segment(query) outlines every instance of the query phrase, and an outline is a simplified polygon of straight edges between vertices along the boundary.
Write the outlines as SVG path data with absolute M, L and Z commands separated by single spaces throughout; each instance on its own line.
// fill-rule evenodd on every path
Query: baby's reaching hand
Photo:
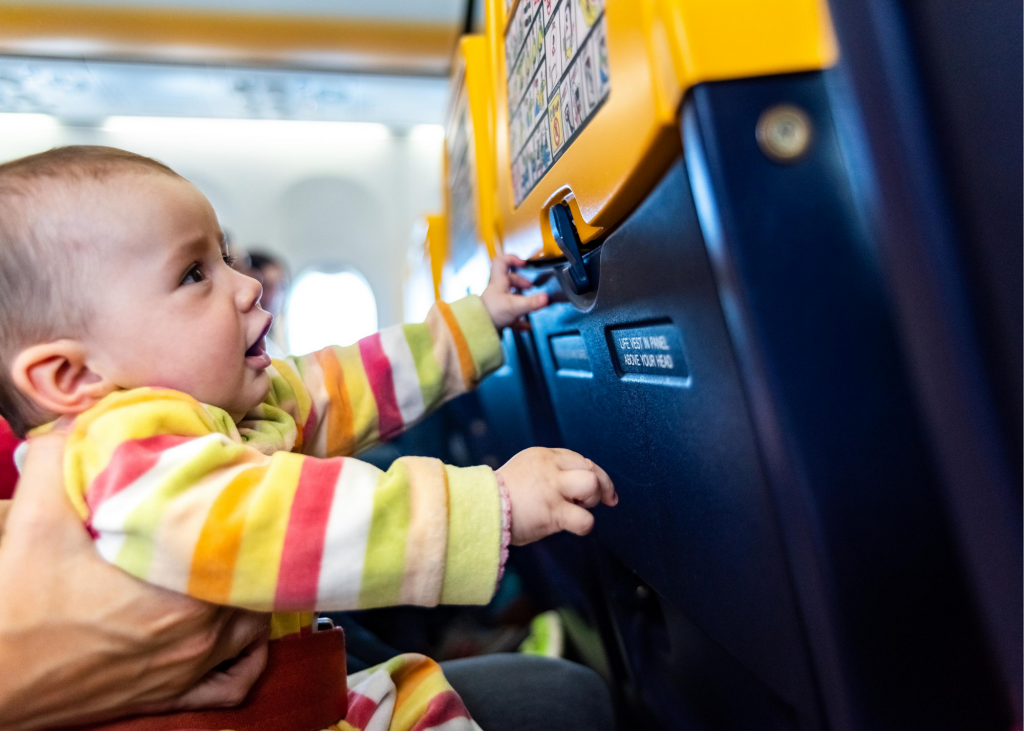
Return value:
M 507 487 L 511 509 L 511 544 L 524 545 L 563 530 L 585 536 L 593 527 L 594 519 L 589 510 L 601 502 L 609 506 L 617 505 L 618 498 L 611 480 L 604 470 L 582 455 L 568 450 L 536 447 L 521 451 L 496 472 Z
M 495 258 L 492 263 L 490 279 L 488 285 L 482 294 L 481 298 L 496 328 L 500 330 L 513 324 L 524 315 L 543 308 L 548 304 L 547 294 L 543 293 L 527 296 L 515 293 L 513 289 L 528 289 L 533 286 L 528 279 L 509 270 L 515 267 L 523 266 L 526 262 L 513 255 L 502 255 Z

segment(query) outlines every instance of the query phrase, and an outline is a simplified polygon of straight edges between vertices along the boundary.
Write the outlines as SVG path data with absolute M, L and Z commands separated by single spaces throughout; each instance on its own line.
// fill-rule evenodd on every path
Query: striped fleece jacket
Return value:
M 431 458 L 401 457 L 385 472 L 348 456 L 393 436 L 447 400 L 469 390 L 504 362 L 500 339 L 479 297 L 468 297 L 452 304 L 437 303 L 423 324 L 393 327 L 351 345 L 275 361 L 268 371 L 272 386 L 266 399 L 237 424 L 223 411 L 176 391 L 146 388 L 114 393 L 72 421 L 65 452 L 65 485 L 104 559 L 143 580 L 214 603 L 272 612 L 272 639 L 309 629 L 316 610 L 350 610 L 401 604 L 483 604 L 491 598 L 507 551 L 509 505 L 493 471 L 486 467 L 453 468 Z M 435 663 L 419 656 L 403 656 L 352 679 L 349 704 L 358 717 L 338 723 L 340 729 L 476 728 Z M 402 688 L 400 678 L 416 677 L 417 692 Z

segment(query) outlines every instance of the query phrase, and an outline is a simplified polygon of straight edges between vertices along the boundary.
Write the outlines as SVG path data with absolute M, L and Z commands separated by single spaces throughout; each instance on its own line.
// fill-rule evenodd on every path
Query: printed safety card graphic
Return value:
M 521 0 L 508 24 L 505 41 L 509 120 L 509 141 L 514 200 L 517 207 L 577 137 L 607 97 L 610 89 L 604 9 L 604 0 Z

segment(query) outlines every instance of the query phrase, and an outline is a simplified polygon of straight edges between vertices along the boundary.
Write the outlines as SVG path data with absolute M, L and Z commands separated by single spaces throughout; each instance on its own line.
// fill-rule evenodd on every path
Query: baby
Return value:
M 273 612 L 272 639 L 310 632 L 316 610 L 349 610 L 400 604 L 482 604 L 490 601 L 510 544 L 526 544 L 563 529 L 585 535 L 594 522 L 587 508 L 618 502 L 611 481 L 602 469 L 573 451 L 536 448 L 524 451 L 499 469 L 449 467 L 434 459 L 405 457 L 385 472 L 348 457 L 405 429 L 447 400 L 472 388 L 504 362 L 497 331 L 547 303 L 544 294 L 526 298 L 511 291 L 526 282 L 508 271 L 515 258 L 499 259 L 484 295 L 435 305 L 424 324 L 392 327 L 355 344 L 273 361 L 264 348 L 272 318 L 260 308 L 261 285 L 233 270 L 214 211 L 197 189 L 161 163 L 125 151 L 100 147 L 67 147 L 0 165 L 0 414 L 21 434 L 59 428 L 67 431 L 65 487 L 105 559 L 143 580 L 215 603 Z M 349 712 L 338 728 L 389 728 L 389 719 L 402 717 L 402 728 L 474 728 L 474 724 L 435 664 L 420 656 L 404 656 L 350 679 Z M 415 682 L 420 691 L 401 691 L 405 682 Z

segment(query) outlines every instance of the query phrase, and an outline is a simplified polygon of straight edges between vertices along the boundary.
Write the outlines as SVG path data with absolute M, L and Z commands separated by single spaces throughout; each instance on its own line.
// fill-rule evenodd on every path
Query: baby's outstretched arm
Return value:
M 482 379 L 505 362 L 498 332 L 524 315 L 548 304 L 546 294 L 523 296 L 513 290 L 530 286 L 529 281 L 509 270 L 524 263 L 516 257 L 502 256 L 494 259 L 490 283 L 480 298 L 472 295 L 449 305 L 440 301 L 430 310 L 425 323 L 390 327 L 347 347 L 330 347 L 316 353 L 275 362 L 271 374 L 272 388 L 265 405 L 284 409 L 298 424 L 296 451 L 322 457 L 353 455 L 408 428 L 446 401 L 476 387 Z M 268 418 L 259 409 L 246 419 L 253 421 Z
M 566 450 L 534 448 L 518 454 L 496 473 L 487 467 L 454 468 L 430 458 L 402 457 L 386 472 L 352 458 L 319 459 L 285 451 L 266 455 L 243 443 L 227 414 L 177 392 L 155 388 L 115 393 L 74 421 L 65 450 L 66 486 L 71 499 L 90 528 L 101 556 L 142 580 L 208 601 L 262 611 L 342 610 L 405 604 L 484 604 L 493 595 L 507 538 L 522 545 L 563 529 L 583 535 L 593 526 L 587 507 L 618 502 L 606 473 L 584 457 Z M 511 526 L 504 522 L 506 504 L 511 514 Z M 506 487 L 508 502 L 504 504 L 500 484 Z
M 265 404 L 285 409 L 296 421 L 299 432 L 296 450 L 320 457 L 349 456 L 399 434 L 448 400 L 476 387 L 481 379 L 504 364 L 504 356 L 498 336 L 480 297 L 468 297 L 451 304 L 439 302 L 430 310 L 425 323 L 390 327 L 347 347 L 332 346 L 310 354 L 274 362 L 271 374 L 272 387 Z M 258 409 L 238 425 L 244 429 L 248 420 L 266 418 Z
M 264 611 L 343 610 L 395 605 L 483 604 L 492 596 L 501 564 L 503 508 L 495 473 L 488 467 L 454 468 L 435 459 L 408 457 L 397 460 L 387 472 L 352 458 L 320 459 L 283 451 L 267 456 L 240 441 L 229 416 L 180 393 L 154 388 L 115 393 L 77 419 L 68 438 L 65 456 L 68 493 L 93 534 L 100 555 L 142 580 L 211 602 Z

